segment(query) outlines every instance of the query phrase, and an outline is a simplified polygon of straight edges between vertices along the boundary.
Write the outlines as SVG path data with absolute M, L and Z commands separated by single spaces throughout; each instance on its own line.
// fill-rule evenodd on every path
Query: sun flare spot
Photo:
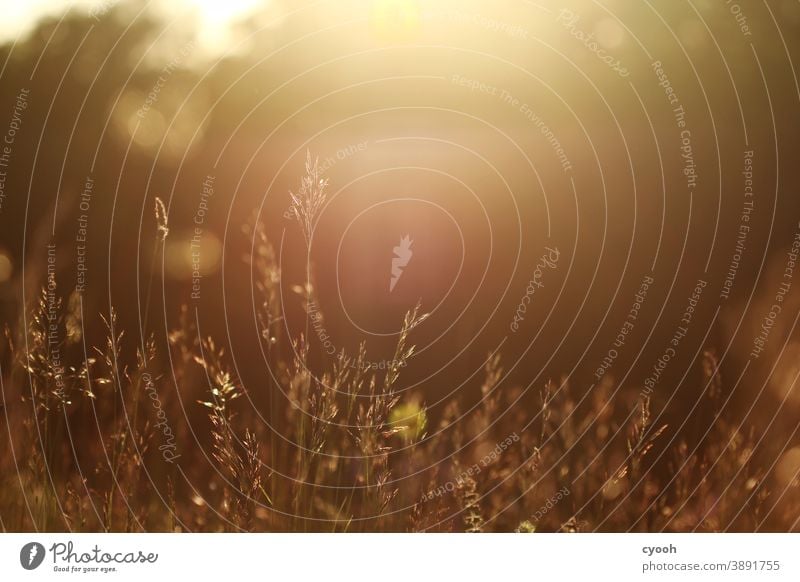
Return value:
M 181 0 L 174 2 L 160 4 L 174 18 L 184 18 L 188 16 L 195 19 L 198 42 L 198 46 L 218 50 L 231 47 L 236 38 L 234 28 L 236 24 L 262 9 L 270 3 L 263 0 Z
M 384 40 L 396 40 L 404 38 L 417 32 L 420 26 L 421 16 L 419 2 L 415 0 L 374 0 L 372 8 L 372 26 L 376 35 Z

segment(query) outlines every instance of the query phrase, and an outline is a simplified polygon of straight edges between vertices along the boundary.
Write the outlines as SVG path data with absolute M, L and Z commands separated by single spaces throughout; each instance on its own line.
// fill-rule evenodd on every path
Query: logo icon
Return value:
M 393 251 L 395 256 L 392 261 L 391 277 L 389 287 L 390 292 L 392 292 L 403 273 L 403 269 L 409 264 L 413 254 L 411 247 L 414 241 L 410 239 L 410 235 L 401 238 L 399 245 L 393 248 Z
M 20 552 L 20 562 L 23 568 L 27 570 L 33 570 L 40 566 L 45 557 L 45 549 L 42 544 L 35 542 L 30 542 L 23 546 Z

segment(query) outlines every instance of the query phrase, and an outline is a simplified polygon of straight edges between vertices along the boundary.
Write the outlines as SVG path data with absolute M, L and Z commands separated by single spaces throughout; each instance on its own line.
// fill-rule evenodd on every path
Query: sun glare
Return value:
M 263 7 L 269 3 L 262 0 L 181 0 L 176 2 L 163 2 L 162 7 L 174 18 L 185 17 L 187 11 L 196 18 L 197 32 L 201 46 L 210 47 L 217 49 L 226 48 L 233 39 L 232 32 L 232 26 L 238 21 L 253 13 L 258 7 Z
M 201 19 L 205 22 L 223 24 L 229 24 L 237 19 L 242 17 L 253 11 L 258 5 L 264 3 L 257 0 L 184 0 L 182 1 L 195 9 L 200 13 Z
M 152 8 L 172 21 L 180 20 L 195 24 L 203 47 L 215 50 L 227 49 L 233 39 L 232 26 L 238 21 L 247 17 L 258 9 L 269 5 L 269 0 L 157 0 L 151 4 Z M 0 21 L 0 39 L 4 40 L 26 32 L 43 16 L 59 17 L 69 10 L 75 10 L 88 12 L 99 21 L 118 5 L 124 4 L 118 0 L 73 0 L 69 3 L 59 0 L 28 0 L 24 2 L 9 2 L 7 6 L 3 6 L 3 17 Z
M 419 1 L 414 0 L 375 0 L 372 5 L 372 24 L 376 33 L 383 38 L 390 40 L 411 34 L 418 29 L 421 17 Z

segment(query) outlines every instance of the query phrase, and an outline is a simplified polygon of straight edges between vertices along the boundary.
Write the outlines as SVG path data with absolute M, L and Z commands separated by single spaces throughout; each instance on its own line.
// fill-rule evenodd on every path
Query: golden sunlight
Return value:
M 372 8 L 372 25 L 375 32 L 381 37 L 387 40 L 393 40 L 399 37 L 403 37 L 418 30 L 421 18 L 419 2 L 415 0 L 374 0 Z
M 162 2 L 158 8 L 173 18 L 183 18 L 188 10 L 197 20 L 196 27 L 198 37 L 202 42 L 201 46 L 218 49 L 230 43 L 233 38 L 232 26 L 270 2 L 262 0 L 181 0 L 180 1 Z

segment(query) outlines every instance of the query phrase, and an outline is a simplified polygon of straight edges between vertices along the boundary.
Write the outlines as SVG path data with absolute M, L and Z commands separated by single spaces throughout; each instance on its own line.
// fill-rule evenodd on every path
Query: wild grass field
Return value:
M 800 532 L 800 174 L 797 170 L 800 137 L 800 2 L 675 2 L 459 0 L 35 0 L 0 13 L 0 532 Z
M 237 376 L 222 341 L 200 334 L 192 308 L 183 306 L 165 340 L 146 330 L 141 341 L 120 326 L 118 312 L 131 306 L 117 305 L 108 313 L 97 313 L 74 292 L 65 294 L 55 273 L 43 274 L 16 321 L 6 323 L 3 350 L 0 455 L 0 526 L 5 531 L 146 531 L 395 532 L 800 531 L 800 481 L 783 456 L 785 443 L 764 442 L 761 429 L 730 417 L 731 381 L 722 375 L 713 345 L 705 348 L 693 415 L 679 426 L 654 422 L 649 399 L 633 387 L 621 391 L 609 375 L 592 390 L 557 376 L 535 388 L 535 394 L 507 380 L 502 351 L 486 354 L 482 375 L 471 388 L 480 397 L 468 402 L 457 393 L 433 416 L 420 393 L 403 390 L 405 374 L 415 365 L 415 334 L 428 315 L 422 304 L 405 314 L 393 356 L 381 366 L 368 360 L 369 344 L 352 353 L 327 354 L 314 339 L 314 324 L 322 321 L 312 261 L 307 262 L 305 280 L 283 281 L 269 232 L 255 219 L 242 233 L 255 249 L 249 260 L 256 277 L 260 349 L 269 367 L 257 385 L 245 385 Z M 311 157 L 290 210 L 308 245 L 329 186 Z M 168 212 L 159 198 L 148 223 L 158 254 L 171 235 Z M 290 336 L 283 325 L 286 302 L 306 312 L 305 330 Z M 102 319 L 106 334 L 88 334 L 85 321 Z

